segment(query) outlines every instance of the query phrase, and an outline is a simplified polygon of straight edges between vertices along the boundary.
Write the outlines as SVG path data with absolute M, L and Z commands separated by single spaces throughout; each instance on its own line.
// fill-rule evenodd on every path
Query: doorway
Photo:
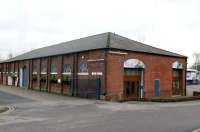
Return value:
M 124 78 L 124 93 L 126 98 L 133 98 L 137 99 L 139 96 L 140 86 L 141 78 L 139 69 L 126 69 L 128 68 L 124 69 L 125 73 Z M 134 73 L 129 75 L 127 73 L 130 72 L 134 72 Z M 135 72 L 137 74 L 134 74 Z
M 182 93 L 182 70 L 180 69 L 173 69 L 173 73 L 172 86 L 172 94 L 175 95 L 181 95 Z
M 159 96 L 159 92 L 160 84 L 160 80 L 154 80 L 154 96 L 157 97 Z
M 29 76 L 28 75 L 28 71 L 26 67 L 26 66 L 20 69 L 20 87 L 24 88 L 28 88 L 28 80 Z
M 144 98 L 144 86 L 143 82 L 144 78 L 144 70 L 145 66 L 143 62 L 137 59 L 130 59 L 124 62 L 124 78 L 123 76 L 124 82 L 124 99 L 127 100 L 137 100 L 143 98 Z
M 183 95 L 183 88 L 182 84 L 183 74 L 183 65 L 177 61 L 173 63 L 172 66 L 172 95 Z

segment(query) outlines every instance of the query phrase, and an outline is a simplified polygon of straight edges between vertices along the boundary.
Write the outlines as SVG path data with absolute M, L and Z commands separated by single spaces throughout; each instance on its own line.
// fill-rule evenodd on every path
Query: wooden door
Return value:
M 173 70 L 173 74 L 172 85 L 172 94 L 175 95 L 181 95 L 182 93 L 182 70 Z
M 140 76 L 125 76 L 124 79 L 124 90 L 125 98 L 138 98 L 139 96 L 140 79 Z

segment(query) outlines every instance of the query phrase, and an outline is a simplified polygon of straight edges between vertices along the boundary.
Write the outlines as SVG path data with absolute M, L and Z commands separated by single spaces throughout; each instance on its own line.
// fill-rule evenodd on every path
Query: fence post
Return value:
M 96 81 L 96 99 L 99 100 L 100 100 L 100 78 L 97 78 Z

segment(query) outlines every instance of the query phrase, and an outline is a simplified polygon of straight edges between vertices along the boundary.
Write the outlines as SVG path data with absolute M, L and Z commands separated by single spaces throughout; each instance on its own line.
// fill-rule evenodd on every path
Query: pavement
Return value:
M 15 107 L 15 111 L 12 111 L 11 113 L 0 116 L 0 132 L 72 132 L 142 132 L 190 132 L 193 130 L 200 128 L 200 101 L 194 101 L 174 103 L 168 103 L 138 102 L 136 101 L 121 103 L 102 101 L 91 100 L 57 95 L 27 90 L 23 90 L 19 88 L 12 87 L 8 87 L 0 86 L 0 100 L 2 104 L 7 104 Z

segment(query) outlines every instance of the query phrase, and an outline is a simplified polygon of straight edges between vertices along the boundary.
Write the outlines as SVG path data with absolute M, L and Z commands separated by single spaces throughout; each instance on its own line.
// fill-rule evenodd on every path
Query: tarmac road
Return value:
M 196 101 L 176 103 L 168 103 L 160 104 L 162 103 L 139 102 L 118 103 L 83 99 L 68 97 L 60 96 L 49 94 L 32 91 L 22 90 L 18 88 L 13 88 L 0 86 L 0 101 L 5 104 L 6 103 L 12 105 L 16 107 L 15 111 L 6 115 L 0 116 L 0 132 L 189 132 L 195 129 L 200 127 L 200 101 Z

